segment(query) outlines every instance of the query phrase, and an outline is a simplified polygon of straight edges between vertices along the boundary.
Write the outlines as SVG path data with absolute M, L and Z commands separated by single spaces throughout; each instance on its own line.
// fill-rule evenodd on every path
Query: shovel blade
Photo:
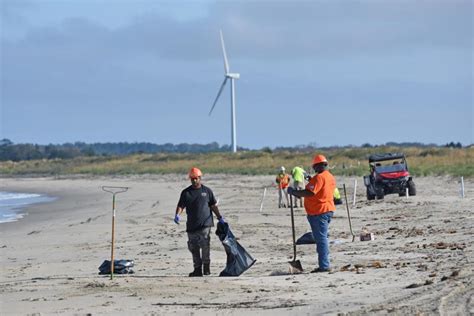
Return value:
M 289 261 L 290 267 L 290 273 L 294 274 L 301 273 L 303 272 L 303 268 L 301 264 L 300 260 L 292 260 L 294 261 Z

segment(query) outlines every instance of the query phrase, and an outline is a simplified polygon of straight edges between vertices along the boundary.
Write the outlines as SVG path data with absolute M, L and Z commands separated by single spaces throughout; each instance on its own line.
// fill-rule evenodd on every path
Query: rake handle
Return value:
M 114 269 L 114 249 L 115 229 L 115 193 L 113 196 L 113 207 L 112 212 L 113 210 L 112 221 L 111 241 L 111 260 L 110 273 L 111 271 L 110 277 L 111 281 L 113 279 Z
M 112 200 L 112 219 L 111 240 L 111 252 L 110 272 L 110 277 L 111 281 L 113 279 L 114 271 L 114 260 L 115 228 L 116 206 L 116 195 L 124 192 L 128 191 L 129 187 L 106 186 L 102 186 L 101 189 L 106 192 L 111 193 L 113 197 Z

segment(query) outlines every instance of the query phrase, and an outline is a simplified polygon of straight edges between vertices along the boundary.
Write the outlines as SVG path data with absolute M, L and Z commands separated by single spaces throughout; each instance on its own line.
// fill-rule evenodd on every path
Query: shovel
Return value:
M 295 230 L 294 219 L 293 200 L 292 195 L 290 195 L 290 200 L 291 218 L 292 228 L 293 248 L 294 255 L 292 261 L 289 261 L 290 267 L 290 272 L 293 273 L 301 273 L 303 272 L 303 268 L 301 264 L 300 260 L 296 260 L 296 251 Z

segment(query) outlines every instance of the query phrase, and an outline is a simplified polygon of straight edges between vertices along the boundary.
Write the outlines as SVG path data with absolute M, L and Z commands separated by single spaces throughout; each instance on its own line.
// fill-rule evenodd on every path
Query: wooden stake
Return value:
M 264 200 L 266 193 L 267 189 L 265 186 L 263 193 L 260 205 L 260 209 L 259 212 L 262 212 Z
M 357 205 L 356 204 L 356 200 L 357 184 L 357 179 L 354 179 L 354 185 L 353 200 L 353 206 Z

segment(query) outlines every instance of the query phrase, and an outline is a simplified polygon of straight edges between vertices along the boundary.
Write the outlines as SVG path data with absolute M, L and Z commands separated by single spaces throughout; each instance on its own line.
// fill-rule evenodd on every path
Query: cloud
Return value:
M 30 11 L 35 8 L 35 3 L 30 0 L 2 0 L 0 4 L 0 9 L 1 7 L 0 13 L 2 24 L 9 24 L 7 23 L 19 24 L 26 21 L 24 14 L 25 11 Z
M 375 54 L 426 49 L 467 49 L 472 46 L 472 1 L 414 1 L 400 0 L 391 2 L 359 1 L 340 2 L 320 1 L 239 1 L 210 3 L 208 16 L 182 21 L 159 12 L 137 16 L 126 26 L 106 31 L 103 26 L 95 25 L 85 17 L 65 20 L 62 24 L 48 29 L 34 30 L 25 38 L 36 45 L 47 44 L 60 33 L 66 44 L 73 45 L 78 39 L 86 44 L 98 42 L 115 50 L 116 54 L 133 52 L 152 55 L 162 58 L 180 60 L 199 60 L 219 57 L 218 29 L 223 28 L 227 44 L 231 49 L 232 54 L 244 58 L 288 59 L 303 58 L 322 58 L 351 56 L 355 54 Z
M 157 10 L 135 15 L 117 26 L 88 15 L 84 10 L 63 12 L 58 22 L 35 24 L 32 8 L 44 14 L 53 2 L 3 0 L 2 15 L 10 17 L 1 39 L 2 101 L 5 116 L 9 117 L 8 131 L 16 131 L 20 116 L 29 116 L 31 129 L 39 117 L 46 122 L 54 115 L 61 115 L 64 128 L 77 124 L 75 140 L 84 135 L 83 125 L 73 121 L 77 118 L 91 122 L 87 133 L 101 135 L 102 122 L 112 116 L 124 123 L 133 118 L 140 129 L 156 128 L 157 134 L 168 135 L 178 117 L 182 125 L 192 124 L 191 116 L 205 118 L 223 77 L 222 58 L 218 30 L 223 29 L 232 70 L 241 72 L 242 76 L 238 83 L 239 123 L 245 120 L 251 126 L 239 135 L 250 143 L 255 136 L 264 144 L 267 134 L 260 132 L 273 129 L 271 122 L 278 120 L 288 107 L 298 105 L 303 113 L 323 113 L 328 117 L 335 117 L 342 109 L 354 117 L 358 111 L 368 111 L 367 120 L 374 121 L 372 108 L 413 110 L 412 117 L 427 107 L 448 105 L 455 111 L 461 112 L 472 105 L 472 3 L 468 1 L 244 1 L 211 2 L 205 13 L 185 19 Z M 212 128 L 202 133 L 203 141 L 228 141 L 227 135 L 216 135 L 213 130 L 228 131 L 228 100 L 223 99 L 210 120 Z M 86 2 L 89 10 L 100 13 L 105 2 Z M 18 17 L 23 19 L 20 37 L 13 20 Z M 265 122 L 255 123 L 256 113 L 267 116 Z M 305 114 L 305 126 L 309 126 L 313 118 Z M 398 112 L 391 118 L 403 118 L 407 113 Z M 186 142 L 186 131 L 175 132 Z M 356 123 L 346 121 L 346 125 L 353 128 Z M 124 4 L 131 6 L 135 3 L 131 1 Z M 257 130 L 251 124 L 260 126 Z

